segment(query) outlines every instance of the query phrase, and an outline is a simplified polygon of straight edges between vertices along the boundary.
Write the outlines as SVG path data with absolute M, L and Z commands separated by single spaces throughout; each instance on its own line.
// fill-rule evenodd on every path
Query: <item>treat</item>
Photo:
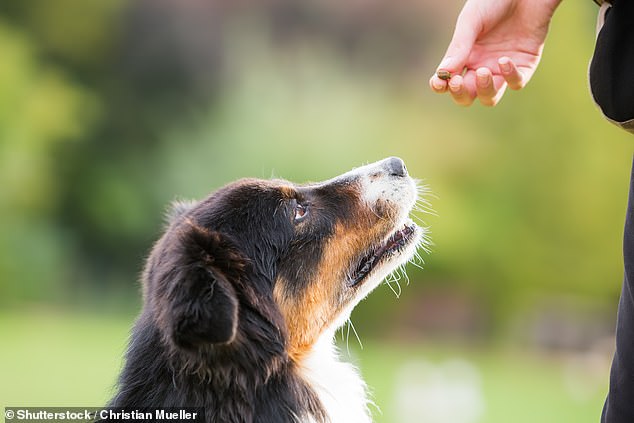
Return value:
M 451 73 L 447 70 L 440 69 L 442 70 L 438 70 L 437 73 L 438 78 L 442 79 L 443 80 L 449 80 L 451 77 Z

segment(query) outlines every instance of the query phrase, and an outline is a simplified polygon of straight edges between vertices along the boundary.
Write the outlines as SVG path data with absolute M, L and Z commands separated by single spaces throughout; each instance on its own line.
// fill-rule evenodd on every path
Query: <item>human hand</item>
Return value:
M 538 66 L 541 56 L 550 21 L 561 0 L 467 0 L 458 18 L 452 39 L 438 69 L 448 71 L 453 76 L 447 81 L 433 75 L 429 81 L 431 89 L 438 93 L 449 92 L 455 103 L 464 106 L 470 106 L 477 97 L 484 106 L 495 106 L 503 95 L 507 86 L 515 90 L 523 88 L 530 79 Z

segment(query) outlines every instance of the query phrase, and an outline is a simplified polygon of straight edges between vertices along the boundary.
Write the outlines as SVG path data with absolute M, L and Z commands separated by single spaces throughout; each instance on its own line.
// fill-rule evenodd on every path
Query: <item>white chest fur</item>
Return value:
M 333 337 L 324 333 L 304 362 L 301 372 L 304 378 L 316 392 L 327 413 L 331 423 L 368 423 L 372 421 L 368 408 L 370 402 L 367 398 L 366 386 L 355 367 L 351 364 L 339 361 L 338 352 L 333 343 Z

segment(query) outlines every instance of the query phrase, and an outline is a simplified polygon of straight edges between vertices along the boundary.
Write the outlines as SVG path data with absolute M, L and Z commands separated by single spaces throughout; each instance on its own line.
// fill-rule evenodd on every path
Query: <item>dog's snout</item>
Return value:
M 403 177 L 408 175 L 407 169 L 403 160 L 397 157 L 392 157 L 386 160 L 385 165 L 387 171 L 390 176 Z

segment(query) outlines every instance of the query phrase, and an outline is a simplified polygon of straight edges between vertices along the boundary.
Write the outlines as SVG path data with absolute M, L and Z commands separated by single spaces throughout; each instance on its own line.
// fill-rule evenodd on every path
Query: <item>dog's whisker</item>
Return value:
M 353 324 L 351 319 L 348 319 L 348 325 L 349 329 L 351 327 L 354 334 L 358 342 L 361 349 L 363 350 L 363 345 L 357 332 L 356 329 Z
M 398 285 L 399 293 L 399 299 L 402 292 L 402 288 L 400 284 L 400 280 L 402 279 L 403 275 L 399 275 L 397 280 L 396 281 L 397 287 Z
M 347 322 L 347 326 L 346 343 L 346 348 L 348 355 L 349 357 L 350 355 L 349 342 L 349 338 L 350 332 L 351 322 L 349 318 Z
M 408 285 L 410 284 L 410 280 L 405 268 L 405 265 L 402 265 L 400 269 L 402 273 L 402 277 L 406 280 L 406 284 Z
M 423 226 L 427 226 L 426 225 L 425 221 L 418 215 L 416 214 L 412 214 L 410 215 L 413 220 L 417 221 L 423 225 Z
M 427 254 L 430 254 L 432 245 L 433 245 L 431 241 L 426 239 L 426 240 L 421 241 L 421 242 L 418 248 Z M 422 264 L 426 263 L 421 253 L 417 252 L 416 256 L 419 260 L 421 264 Z
M 435 216 L 438 216 L 437 212 L 434 210 L 430 203 L 424 202 L 426 201 L 420 201 L 420 200 L 413 206 L 413 210 L 419 212 Z
M 401 278 L 401 277 L 398 273 L 398 269 L 395 269 L 385 280 L 387 284 L 395 295 L 397 299 L 399 299 L 402 293 L 402 289 L 399 282 Z M 391 282 L 395 283 L 399 290 L 395 290 L 391 284 Z
M 422 265 L 422 264 L 417 263 L 413 258 L 409 263 L 421 270 L 425 270 L 424 269 Z M 420 259 L 422 263 L 424 264 L 424 262 L 422 262 L 422 259 Z
M 399 287 L 399 291 L 397 292 L 391 284 L 390 282 L 395 282 L 396 282 L 398 286 L 398 282 L 397 281 L 393 279 L 390 281 L 390 280 L 386 278 L 385 281 L 388 286 L 392 292 L 393 292 L 397 299 L 400 298 L 400 285 Z M 390 277 L 392 276 L 391 274 Z
M 431 192 L 429 188 L 420 181 L 416 181 L 417 199 L 413 208 L 413 210 L 418 211 L 422 213 L 429 214 L 436 216 L 438 215 L 433 208 L 431 202 L 427 199 L 428 197 L 437 198 L 437 196 Z

